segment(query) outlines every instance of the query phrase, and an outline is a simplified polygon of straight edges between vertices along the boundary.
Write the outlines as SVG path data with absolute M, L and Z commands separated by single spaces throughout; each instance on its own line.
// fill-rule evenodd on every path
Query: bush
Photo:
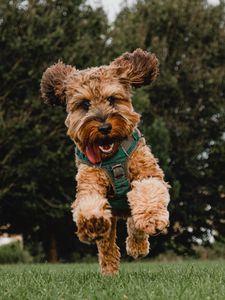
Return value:
M 42 243 L 38 241 L 30 241 L 26 243 L 26 249 L 28 253 L 29 253 L 32 258 L 32 262 L 35 263 L 45 263 L 47 260 Z
M 73 252 L 67 259 L 67 260 L 63 262 L 75 263 L 79 262 L 79 263 L 83 262 L 81 263 L 96 263 L 97 261 L 97 256 L 95 255 L 91 255 L 93 254 L 88 253 L 84 255 L 82 255 L 78 252 Z
M 221 242 L 217 241 L 212 245 L 207 247 L 199 246 L 195 246 L 194 248 L 196 255 L 197 258 L 202 259 L 216 260 L 217 259 L 225 259 L 225 246 L 224 242 Z
M 33 260 L 32 256 L 30 254 L 27 250 L 22 249 L 19 243 L 10 243 L 12 244 L 1 246 L 0 249 L 0 264 L 4 264 L 21 263 L 31 263 Z

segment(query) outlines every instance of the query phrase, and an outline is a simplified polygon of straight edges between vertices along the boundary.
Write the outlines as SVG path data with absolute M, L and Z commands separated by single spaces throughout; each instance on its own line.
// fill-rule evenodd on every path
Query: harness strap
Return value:
M 76 148 L 76 158 L 83 163 L 93 166 L 97 167 L 103 170 L 109 179 L 112 187 L 113 193 L 109 191 L 108 198 L 109 202 L 112 208 L 117 209 L 129 210 L 129 207 L 126 194 L 130 191 L 130 183 L 128 175 L 128 160 L 130 156 L 134 151 L 137 147 L 139 141 L 142 136 L 139 130 L 135 129 L 132 135 L 127 139 L 123 141 L 119 147 L 118 151 L 113 156 L 108 159 L 103 161 L 98 165 L 94 165 L 89 161 L 87 157 Z

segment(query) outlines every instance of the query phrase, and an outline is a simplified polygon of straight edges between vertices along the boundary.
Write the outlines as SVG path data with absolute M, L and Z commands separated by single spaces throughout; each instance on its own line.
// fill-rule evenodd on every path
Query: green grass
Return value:
M 29 300 L 48 299 L 56 300 L 59 299 L 99 299 L 133 299 L 137 300 L 148 299 L 169 299 L 173 300 L 180 299 L 212 300 L 225 299 L 225 261 L 213 261 L 209 262 L 190 262 L 168 263 L 152 263 L 146 262 L 126 263 L 122 263 L 120 275 L 112 277 L 104 277 L 99 274 L 97 264 L 34 265 L 4 265 L 0 266 L 0 300 L 13 299 Z

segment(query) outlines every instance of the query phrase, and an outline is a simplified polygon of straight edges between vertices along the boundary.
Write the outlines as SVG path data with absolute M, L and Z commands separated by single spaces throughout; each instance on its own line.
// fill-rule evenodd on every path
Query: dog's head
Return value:
M 140 120 L 139 114 L 134 111 L 131 100 L 131 87 L 138 87 L 149 84 L 155 79 L 158 73 L 158 61 L 154 54 L 138 49 L 131 53 L 125 53 L 116 59 L 109 65 L 82 70 L 78 70 L 74 67 L 66 65 L 60 62 L 48 68 L 44 73 L 41 82 L 41 92 L 42 98 L 45 103 L 62 105 L 66 106 L 68 114 L 65 123 L 68 128 L 68 134 L 82 152 L 86 154 L 90 161 L 95 164 L 108 157 L 116 152 L 121 141 L 131 135 Z

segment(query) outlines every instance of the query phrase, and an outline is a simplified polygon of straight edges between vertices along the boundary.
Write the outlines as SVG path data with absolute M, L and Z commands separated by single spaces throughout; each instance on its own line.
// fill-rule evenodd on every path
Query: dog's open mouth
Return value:
M 100 163 L 102 159 L 108 158 L 106 157 L 110 155 L 115 152 L 116 147 L 115 143 L 112 141 L 103 141 L 103 142 L 96 144 L 89 144 L 86 148 L 86 149 L 85 153 L 91 163 L 96 164 Z
M 104 153 L 104 154 L 108 154 L 112 153 L 114 147 L 114 143 L 109 144 L 100 146 L 99 147 L 100 151 Z

